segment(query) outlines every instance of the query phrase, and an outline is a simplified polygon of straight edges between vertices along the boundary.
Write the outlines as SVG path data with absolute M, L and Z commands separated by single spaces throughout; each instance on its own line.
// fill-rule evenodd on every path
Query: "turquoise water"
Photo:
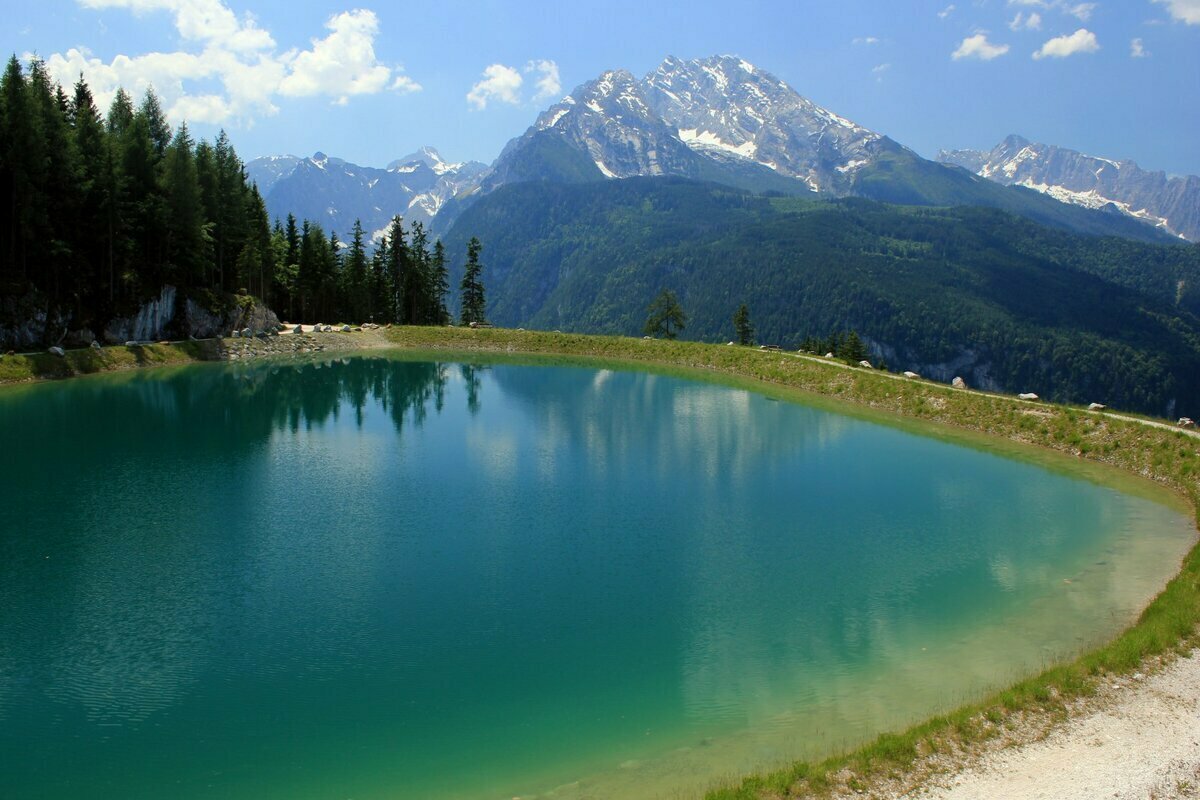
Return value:
M 621 798 L 694 796 L 715 780 L 837 747 L 946 708 L 1114 634 L 1175 571 L 1195 532 L 1178 510 L 1061 472 L 734 388 L 653 374 L 578 367 L 432 363 L 374 357 L 264 365 L 205 365 L 0 391 L 0 796 L 7 798 Z

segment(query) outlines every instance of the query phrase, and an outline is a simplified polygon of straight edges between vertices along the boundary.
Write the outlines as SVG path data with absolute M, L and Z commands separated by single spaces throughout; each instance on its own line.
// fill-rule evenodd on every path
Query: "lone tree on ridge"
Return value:
M 653 300 L 648 309 L 648 316 L 644 330 L 646 335 L 662 337 L 673 340 L 686 325 L 687 317 L 673 292 L 664 288 Z

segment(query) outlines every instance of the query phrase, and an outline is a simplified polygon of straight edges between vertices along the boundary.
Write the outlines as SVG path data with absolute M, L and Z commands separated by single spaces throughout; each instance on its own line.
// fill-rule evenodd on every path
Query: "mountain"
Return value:
M 643 176 L 677 176 L 765 193 L 862 197 L 906 205 L 976 205 L 997 208 L 1051 226 L 1094 235 L 1116 235 L 1148 241 L 1169 241 L 1172 235 L 1103 202 L 1087 207 L 1058 202 L 1067 198 L 1019 186 L 1003 186 L 977 175 L 979 159 L 964 153 L 953 165 L 928 161 L 895 141 L 817 105 L 768 72 L 732 55 L 689 60 L 670 57 L 641 79 L 624 70 L 610 70 L 585 83 L 540 114 L 528 131 L 510 141 L 490 168 L 476 162 L 448 164 L 430 147 L 393 162 L 386 170 L 359 166 L 318 154 L 309 159 L 278 155 L 249 162 L 247 170 L 263 192 L 270 215 L 312 218 L 345 237 L 356 217 L 370 233 L 382 229 L 395 213 L 425 224 L 437 235 L 446 232 L 464 209 L 501 186 L 527 181 L 588 182 Z
M 245 165 L 249 179 L 257 184 L 272 218 L 284 218 L 290 213 L 301 219 L 309 219 L 319 223 L 327 232 L 335 230 L 344 241 L 349 238 L 355 219 L 360 219 L 369 236 L 385 228 L 394 215 L 401 214 L 408 223 L 419 221 L 428 226 L 445 203 L 466 186 L 472 185 L 487 167 L 479 162 L 447 163 L 433 147 L 424 148 L 393 162 L 385 169 L 360 166 L 319 152 L 309 158 L 290 156 L 272 156 L 253 160 Z
M 1165 173 L 1142 170 L 1135 162 L 1091 156 L 1056 146 L 1034 143 L 1015 135 L 1010 135 L 989 152 L 970 150 L 940 151 L 938 162 L 956 165 L 1001 184 L 1022 186 L 1048 195 L 1063 202 L 1094 209 L 1109 208 L 1153 225 L 1171 234 L 1194 242 L 1200 240 L 1200 176 L 1168 177 Z
M 1078 235 L 1042 226 L 994 209 L 898 207 L 855 198 L 765 197 L 709 183 L 663 177 L 572 183 L 526 182 L 501 187 L 465 210 L 446 238 L 452 265 L 460 265 L 468 237 L 481 238 L 489 320 L 501 325 L 640 336 L 650 299 L 663 287 L 676 291 L 689 318 L 684 337 L 718 342 L 733 338 L 731 317 L 741 301 L 748 303 L 760 341 L 794 348 L 805 338 L 855 328 L 891 366 L 947 381 L 959 374 L 979 388 L 1034 392 L 1057 401 L 1095 402 L 1160 414 L 1189 413 L 1200 408 L 1200 248 Z
M 926 160 L 893 140 L 820 107 L 771 74 L 733 55 L 685 61 L 671 56 L 641 80 L 624 70 L 611 70 L 582 85 L 541 114 L 526 133 L 510 142 L 480 182 L 479 191 L 463 193 L 440 224 L 445 225 L 471 202 L 501 186 L 522 181 L 590 182 L 605 179 L 669 175 L 709 181 L 759 192 L 865 197 L 892 203 L 924 205 L 980 205 L 998 208 L 1053 226 L 1090 234 L 1127 236 L 1150 241 L 1165 241 L 1166 235 L 1120 214 L 1071 207 L 1038 192 L 999 186 L 961 169 Z

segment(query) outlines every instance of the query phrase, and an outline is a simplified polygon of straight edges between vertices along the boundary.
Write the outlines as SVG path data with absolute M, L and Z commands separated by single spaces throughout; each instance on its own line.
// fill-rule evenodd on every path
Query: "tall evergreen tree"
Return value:
M 451 319 L 446 303 L 449 287 L 448 271 L 446 263 L 445 249 L 440 239 L 435 241 L 431 262 L 432 284 L 435 317 L 431 324 L 448 325 Z
M 370 317 L 371 313 L 368 297 L 370 291 L 367 259 L 364 242 L 364 232 L 361 225 L 361 221 L 356 219 L 353 229 L 351 241 L 345 257 L 344 267 L 346 304 L 351 318 L 359 322 L 365 321 Z
M 168 280 L 188 285 L 203 285 L 205 280 L 203 255 L 208 238 L 209 225 L 205 223 L 204 211 L 193 152 L 193 143 L 186 124 L 182 123 L 167 150 L 164 162 L 164 183 L 167 199 L 167 257 L 169 265 Z
M 482 268 L 479 259 L 482 246 L 477 238 L 472 237 L 468 244 L 467 261 L 465 266 L 464 275 L 460 285 L 460 295 L 461 301 L 460 322 L 465 325 L 485 322 L 485 297 L 484 288 L 480 279 Z
M 753 340 L 754 330 L 751 322 L 747 304 L 742 303 L 733 316 L 733 324 L 739 345 L 753 345 Z

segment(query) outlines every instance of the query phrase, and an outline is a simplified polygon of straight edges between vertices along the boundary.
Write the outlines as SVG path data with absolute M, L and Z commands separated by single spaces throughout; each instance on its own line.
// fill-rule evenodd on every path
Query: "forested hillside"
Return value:
M 0 343 L 13 347 L 90 342 L 112 319 L 129 316 L 168 285 L 216 315 L 256 298 L 295 321 L 374 320 L 418 324 L 445 322 L 446 272 L 440 244 L 431 243 L 419 224 L 406 230 L 397 218 L 378 242 L 368 241 L 359 226 L 346 247 L 313 222 L 269 221 L 261 196 L 224 132 L 214 142 L 194 141 L 185 123 L 173 131 L 154 92 L 147 92 L 138 105 L 121 90 L 104 115 L 98 107 L 82 79 L 68 92 L 50 80 L 42 63 L 34 59 L 27 74 L 14 55 L 0 79 Z
M 1059 400 L 1099 402 L 1161 414 L 1194 411 L 1200 398 L 1200 250 L 1196 246 L 1147 244 L 1069 234 L 987 208 L 901 208 L 858 199 L 831 201 L 758 197 L 721 187 L 671 178 L 639 179 L 572 185 L 535 183 L 503 187 L 465 212 L 446 240 L 451 255 L 462 252 L 467 230 L 488 242 L 484 257 L 489 319 L 502 325 L 640 335 L 650 301 L 664 287 L 677 294 L 689 319 L 682 338 L 733 340 L 732 316 L 742 302 L 747 303 L 759 341 L 795 348 L 805 337 L 856 329 L 892 369 L 910 369 L 945 380 L 961 373 L 972 385 L 1036 393 Z

